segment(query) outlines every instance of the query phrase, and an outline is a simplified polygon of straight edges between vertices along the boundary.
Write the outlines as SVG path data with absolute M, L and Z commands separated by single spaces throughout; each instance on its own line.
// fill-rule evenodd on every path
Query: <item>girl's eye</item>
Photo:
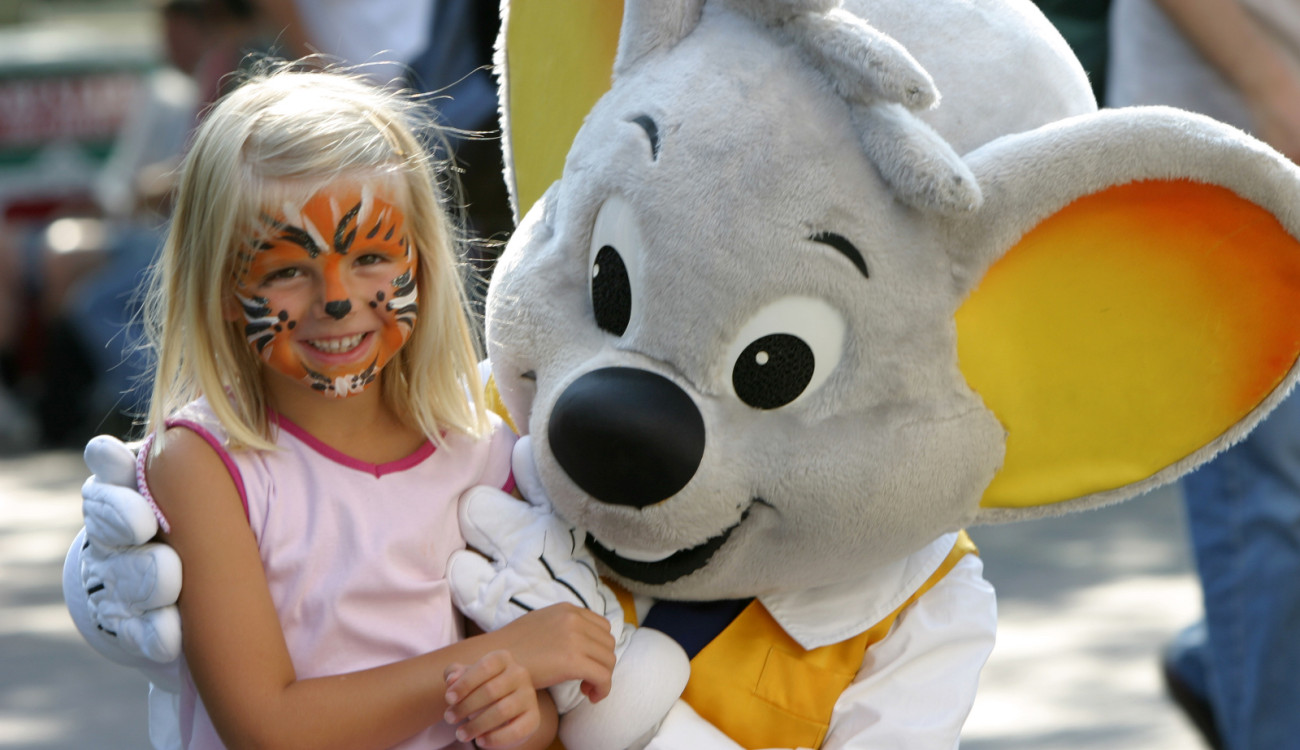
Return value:
M 380 264 L 389 260 L 387 256 L 376 253 L 367 253 L 358 257 L 354 262 L 357 266 L 364 266 Z
M 269 273 L 264 279 L 263 283 L 272 283 L 278 281 L 284 281 L 295 278 L 301 275 L 301 270 L 295 267 L 288 267 Z

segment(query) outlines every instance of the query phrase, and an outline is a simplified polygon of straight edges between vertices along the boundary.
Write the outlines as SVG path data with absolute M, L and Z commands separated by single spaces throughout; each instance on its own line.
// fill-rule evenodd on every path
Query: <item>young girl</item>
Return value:
M 166 538 L 184 560 L 185 587 L 179 604 L 185 636 L 186 691 L 180 709 L 185 747 L 441 748 L 476 739 L 481 747 L 546 746 L 555 735 L 555 707 L 540 689 L 570 679 L 583 680 L 593 700 L 608 692 L 614 642 L 603 617 L 569 606 L 539 610 L 496 632 L 465 639 L 443 575 L 449 553 L 464 546 L 457 523 L 456 498 L 473 484 L 509 485 L 510 434 L 482 406 L 475 351 L 445 219 L 440 212 L 427 153 L 416 135 L 413 104 L 341 74 L 281 71 L 256 78 L 224 97 L 205 119 L 184 165 L 176 210 L 147 308 L 158 365 L 148 421 L 152 443 L 141 451 L 140 484 L 152 494 Z

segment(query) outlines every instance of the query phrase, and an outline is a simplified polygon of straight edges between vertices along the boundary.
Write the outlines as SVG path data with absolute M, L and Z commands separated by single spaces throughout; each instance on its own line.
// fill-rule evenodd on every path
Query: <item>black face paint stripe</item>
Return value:
M 866 278 L 870 278 L 865 260 L 859 250 L 846 238 L 840 235 L 828 232 L 821 232 L 809 237 L 810 240 L 829 246 L 843 254 L 861 273 Z
M 343 215 L 338 224 L 335 231 L 334 243 L 335 253 L 346 254 L 349 250 L 357 234 L 357 229 L 354 225 L 348 232 L 349 225 L 353 223 L 361 208 L 361 203 L 359 202 Z
M 241 299 L 240 303 L 247 317 L 258 318 L 266 317 L 270 315 L 272 311 L 269 305 L 269 299 L 262 297 L 253 297 L 248 299 Z
M 648 115 L 643 114 L 629 120 L 633 123 L 641 127 L 645 132 L 649 140 L 653 159 L 657 161 L 660 150 L 660 143 L 659 130 L 656 122 Z
M 315 258 L 320 255 L 321 251 L 309 233 L 304 229 L 290 225 L 284 225 L 280 237 L 284 240 L 300 246 L 308 253 L 311 258 Z

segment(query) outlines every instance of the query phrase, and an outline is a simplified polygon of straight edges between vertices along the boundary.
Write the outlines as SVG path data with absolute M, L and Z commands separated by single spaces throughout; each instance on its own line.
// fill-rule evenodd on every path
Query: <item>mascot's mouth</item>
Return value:
M 672 582 L 703 568 L 711 558 L 728 540 L 732 534 L 747 518 L 749 512 L 747 508 L 737 523 L 697 546 L 676 552 L 660 560 L 650 562 L 629 559 L 602 545 L 588 533 L 586 545 L 595 557 L 615 573 L 624 578 L 652 585 L 659 585 Z

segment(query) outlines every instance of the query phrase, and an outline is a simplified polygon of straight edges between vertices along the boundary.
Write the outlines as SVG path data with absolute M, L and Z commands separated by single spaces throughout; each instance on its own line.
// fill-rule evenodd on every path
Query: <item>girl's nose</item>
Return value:
M 340 320 L 346 316 L 351 310 L 351 302 L 347 299 L 331 301 L 325 303 L 324 308 L 326 314 L 335 319 Z
M 325 314 L 336 320 L 340 320 L 349 314 L 352 308 L 350 291 L 344 277 L 345 271 L 346 256 L 338 255 L 331 255 L 327 257 L 322 279 L 323 285 L 320 289 L 320 293 Z

